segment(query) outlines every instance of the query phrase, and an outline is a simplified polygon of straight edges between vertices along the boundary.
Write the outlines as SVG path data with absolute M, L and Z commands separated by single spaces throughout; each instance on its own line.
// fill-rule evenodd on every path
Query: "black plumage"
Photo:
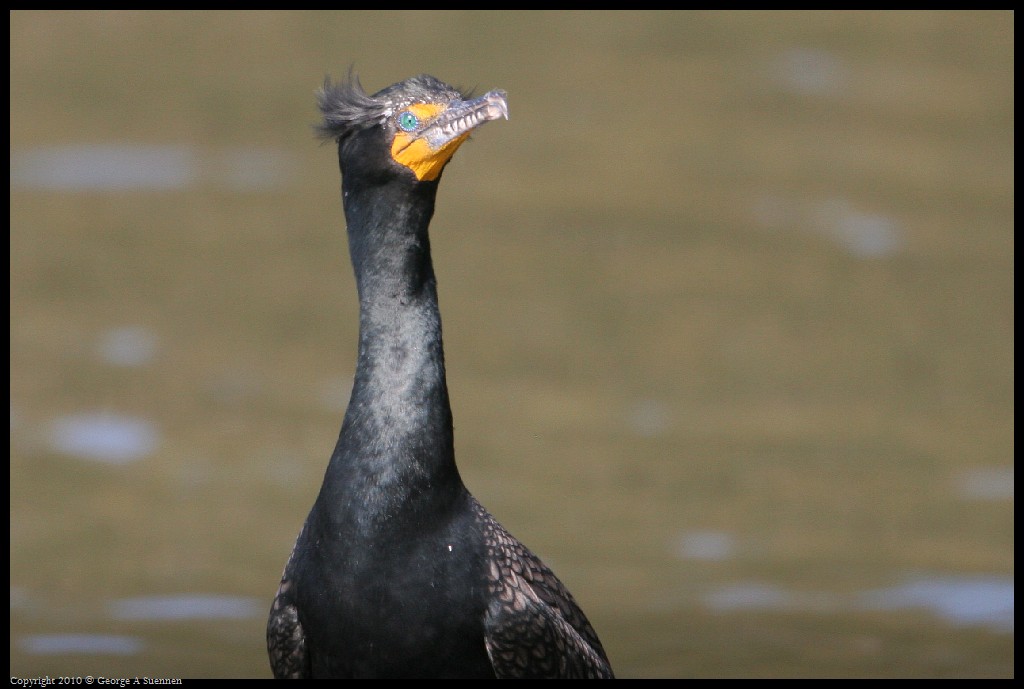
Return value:
M 608 659 L 590 623 L 559 579 L 489 514 L 466 489 L 456 468 L 436 287 L 427 235 L 441 173 L 454 151 L 480 123 L 508 116 L 505 92 L 494 91 L 474 100 L 432 77 L 423 74 L 367 96 L 355 79 L 320 90 L 321 135 L 338 141 L 343 203 L 360 304 L 359 352 L 350 403 L 320 491 L 289 558 L 268 620 L 267 644 L 275 677 L 613 677 Z

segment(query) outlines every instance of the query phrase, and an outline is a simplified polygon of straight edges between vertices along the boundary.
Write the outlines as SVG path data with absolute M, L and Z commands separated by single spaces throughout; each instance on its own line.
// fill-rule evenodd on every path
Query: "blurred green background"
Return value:
M 511 119 L 481 129 L 446 170 L 432 231 L 460 468 L 468 486 L 509 529 L 551 564 L 587 611 L 621 677 L 1011 677 L 1013 664 L 1014 16 L 1009 12 L 764 13 L 530 12 L 11 12 L 11 675 L 269 677 L 262 630 L 282 567 L 319 486 L 346 404 L 355 358 L 357 307 L 343 226 L 335 151 L 313 140 L 314 92 L 327 74 L 342 78 L 352 65 L 370 92 L 422 71 L 464 88 L 508 90 Z

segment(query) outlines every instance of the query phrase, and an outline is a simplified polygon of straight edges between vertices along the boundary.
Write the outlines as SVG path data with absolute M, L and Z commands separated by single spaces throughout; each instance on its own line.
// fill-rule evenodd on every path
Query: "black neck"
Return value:
M 359 351 L 352 394 L 321 497 L 339 517 L 359 513 L 362 519 L 376 511 L 390 519 L 405 513 L 414 519 L 420 510 L 436 507 L 426 501 L 450 500 L 462 488 L 454 460 L 452 419 L 446 383 L 440 318 L 427 229 L 434 210 L 437 183 L 418 184 L 410 191 L 407 181 L 395 181 L 385 185 L 343 189 L 351 255 L 358 288 L 360 307 Z M 358 499 L 359 504 L 336 504 L 342 494 Z M 330 485 L 347 487 L 331 495 Z

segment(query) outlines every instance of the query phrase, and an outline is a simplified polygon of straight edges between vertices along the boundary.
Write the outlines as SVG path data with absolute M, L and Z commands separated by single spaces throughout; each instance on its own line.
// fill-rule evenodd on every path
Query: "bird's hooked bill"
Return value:
M 485 106 L 486 120 L 493 120 L 501 118 L 508 120 L 509 118 L 507 96 L 506 92 L 502 90 L 492 90 L 476 100 L 469 102 L 472 103 L 482 102 Z
M 486 122 L 503 118 L 508 119 L 507 94 L 501 90 L 493 90 L 480 97 L 469 100 L 456 100 L 448 102 L 411 104 L 398 116 L 406 121 L 399 120 L 400 131 L 396 134 L 392 143 L 392 155 L 395 161 L 411 169 L 419 180 L 428 181 L 436 179 L 457 148 L 468 138 L 472 130 Z
M 478 98 L 466 101 L 457 101 L 452 103 L 432 122 L 425 128 L 421 135 L 434 150 L 439 150 L 454 139 L 464 135 L 486 122 L 502 118 L 508 119 L 508 111 L 507 94 L 501 90 L 493 90 Z

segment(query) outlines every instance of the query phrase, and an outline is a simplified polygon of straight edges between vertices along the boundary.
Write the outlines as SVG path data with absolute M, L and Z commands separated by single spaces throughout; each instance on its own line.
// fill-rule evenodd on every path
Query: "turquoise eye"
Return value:
M 419 119 L 411 112 L 407 111 L 400 114 L 398 121 L 400 128 L 406 131 L 413 131 L 419 124 Z

